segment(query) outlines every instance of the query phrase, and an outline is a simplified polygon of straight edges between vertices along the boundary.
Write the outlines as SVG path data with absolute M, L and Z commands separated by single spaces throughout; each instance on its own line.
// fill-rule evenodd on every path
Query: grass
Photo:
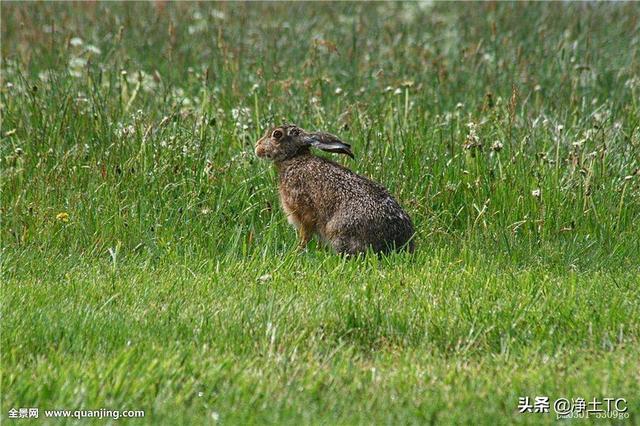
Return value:
M 45 409 L 145 409 L 146 418 L 126 423 L 323 424 L 473 424 L 552 423 L 556 414 L 518 414 L 518 397 L 627 398 L 631 423 L 640 424 L 640 126 L 639 6 L 635 4 L 467 4 L 105 3 L 77 4 L 2 2 L 0 168 L 2 205 L 1 418 L 6 421 L 9 408 L 40 407 L 40 424 Z M 314 242 L 306 253 L 297 253 L 295 234 L 279 211 L 274 170 L 253 156 L 253 144 L 268 125 L 285 121 L 336 133 L 353 145 L 357 160 L 338 160 L 389 187 L 413 217 L 418 233 L 416 253 L 346 260 Z

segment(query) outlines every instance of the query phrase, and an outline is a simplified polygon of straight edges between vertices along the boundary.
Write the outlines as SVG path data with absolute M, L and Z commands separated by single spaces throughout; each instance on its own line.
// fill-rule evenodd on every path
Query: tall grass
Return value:
M 8 406 L 47 405 L 77 406 L 131 405 L 144 407 L 157 419 L 210 418 L 211 410 L 232 422 L 380 422 L 483 421 L 512 415 L 517 397 L 544 391 L 561 396 L 569 390 L 595 396 L 610 390 L 637 396 L 638 321 L 640 238 L 640 65 L 638 57 L 640 10 L 636 4 L 296 3 L 2 3 L 0 106 L 3 286 L 3 417 Z M 254 157 L 252 146 L 267 126 L 285 121 L 334 133 L 353 145 L 357 160 L 337 159 L 388 187 L 412 215 L 418 231 L 418 253 L 346 261 L 315 242 L 306 254 L 295 252 L 295 237 L 279 208 L 274 170 Z M 495 392 L 498 400 L 465 413 L 459 408 L 486 392 Z M 584 369 L 576 382 L 559 373 L 574 364 Z M 18 371 L 33 371 L 40 383 Z

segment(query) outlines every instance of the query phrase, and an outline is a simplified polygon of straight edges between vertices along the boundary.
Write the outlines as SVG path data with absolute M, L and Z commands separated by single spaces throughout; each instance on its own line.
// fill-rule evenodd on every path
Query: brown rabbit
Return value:
M 313 155 L 310 151 L 310 146 L 329 152 L 345 154 L 353 158 L 350 145 L 343 142 L 333 135 L 322 132 L 308 132 L 294 125 L 285 125 L 271 128 L 256 144 L 255 152 L 258 157 L 274 161 L 278 174 L 281 203 L 290 223 L 298 229 L 301 248 L 305 247 L 312 235 L 316 232 L 339 253 L 354 254 L 363 252 L 370 248 L 376 252 L 387 252 L 391 250 L 405 248 L 413 250 L 414 229 L 410 218 L 384 187 L 330 160 Z

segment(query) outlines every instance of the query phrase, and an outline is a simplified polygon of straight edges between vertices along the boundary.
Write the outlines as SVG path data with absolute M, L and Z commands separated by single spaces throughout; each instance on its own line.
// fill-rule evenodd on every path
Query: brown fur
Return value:
M 332 161 L 313 155 L 310 151 L 310 145 L 330 152 L 338 152 L 352 156 L 350 146 L 329 133 L 310 133 L 293 125 L 272 128 L 256 143 L 256 153 L 259 157 L 271 159 L 275 164 L 278 172 L 280 200 L 289 222 L 298 229 L 301 247 L 305 247 L 312 235 L 317 234 L 339 253 L 354 254 L 363 252 L 370 248 L 377 252 L 387 252 L 394 249 L 406 248 L 413 250 L 414 229 L 409 217 L 384 187 Z

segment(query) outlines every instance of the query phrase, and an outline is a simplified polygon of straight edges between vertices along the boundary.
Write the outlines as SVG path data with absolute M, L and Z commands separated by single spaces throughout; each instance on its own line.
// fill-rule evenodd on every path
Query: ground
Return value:
M 300 4 L 272 3 L 2 3 L 0 162 L 2 200 L 1 419 L 9 424 L 9 409 L 39 407 L 38 424 L 64 421 L 45 417 L 45 410 L 145 410 L 145 416 L 126 424 L 426 424 L 536 424 L 556 421 L 555 400 L 625 398 L 629 424 L 640 424 L 640 76 L 640 7 L 635 3 L 467 4 L 446 3 Z M 268 126 L 285 122 L 336 134 L 352 145 L 356 159 L 331 157 L 388 187 L 416 222 L 417 252 L 344 259 L 315 240 L 305 252 L 296 250 L 296 236 L 279 207 L 274 169 L 253 155 L 253 145 Z M 550 413 L 519 413 L 520 398 L 549 397 Z

